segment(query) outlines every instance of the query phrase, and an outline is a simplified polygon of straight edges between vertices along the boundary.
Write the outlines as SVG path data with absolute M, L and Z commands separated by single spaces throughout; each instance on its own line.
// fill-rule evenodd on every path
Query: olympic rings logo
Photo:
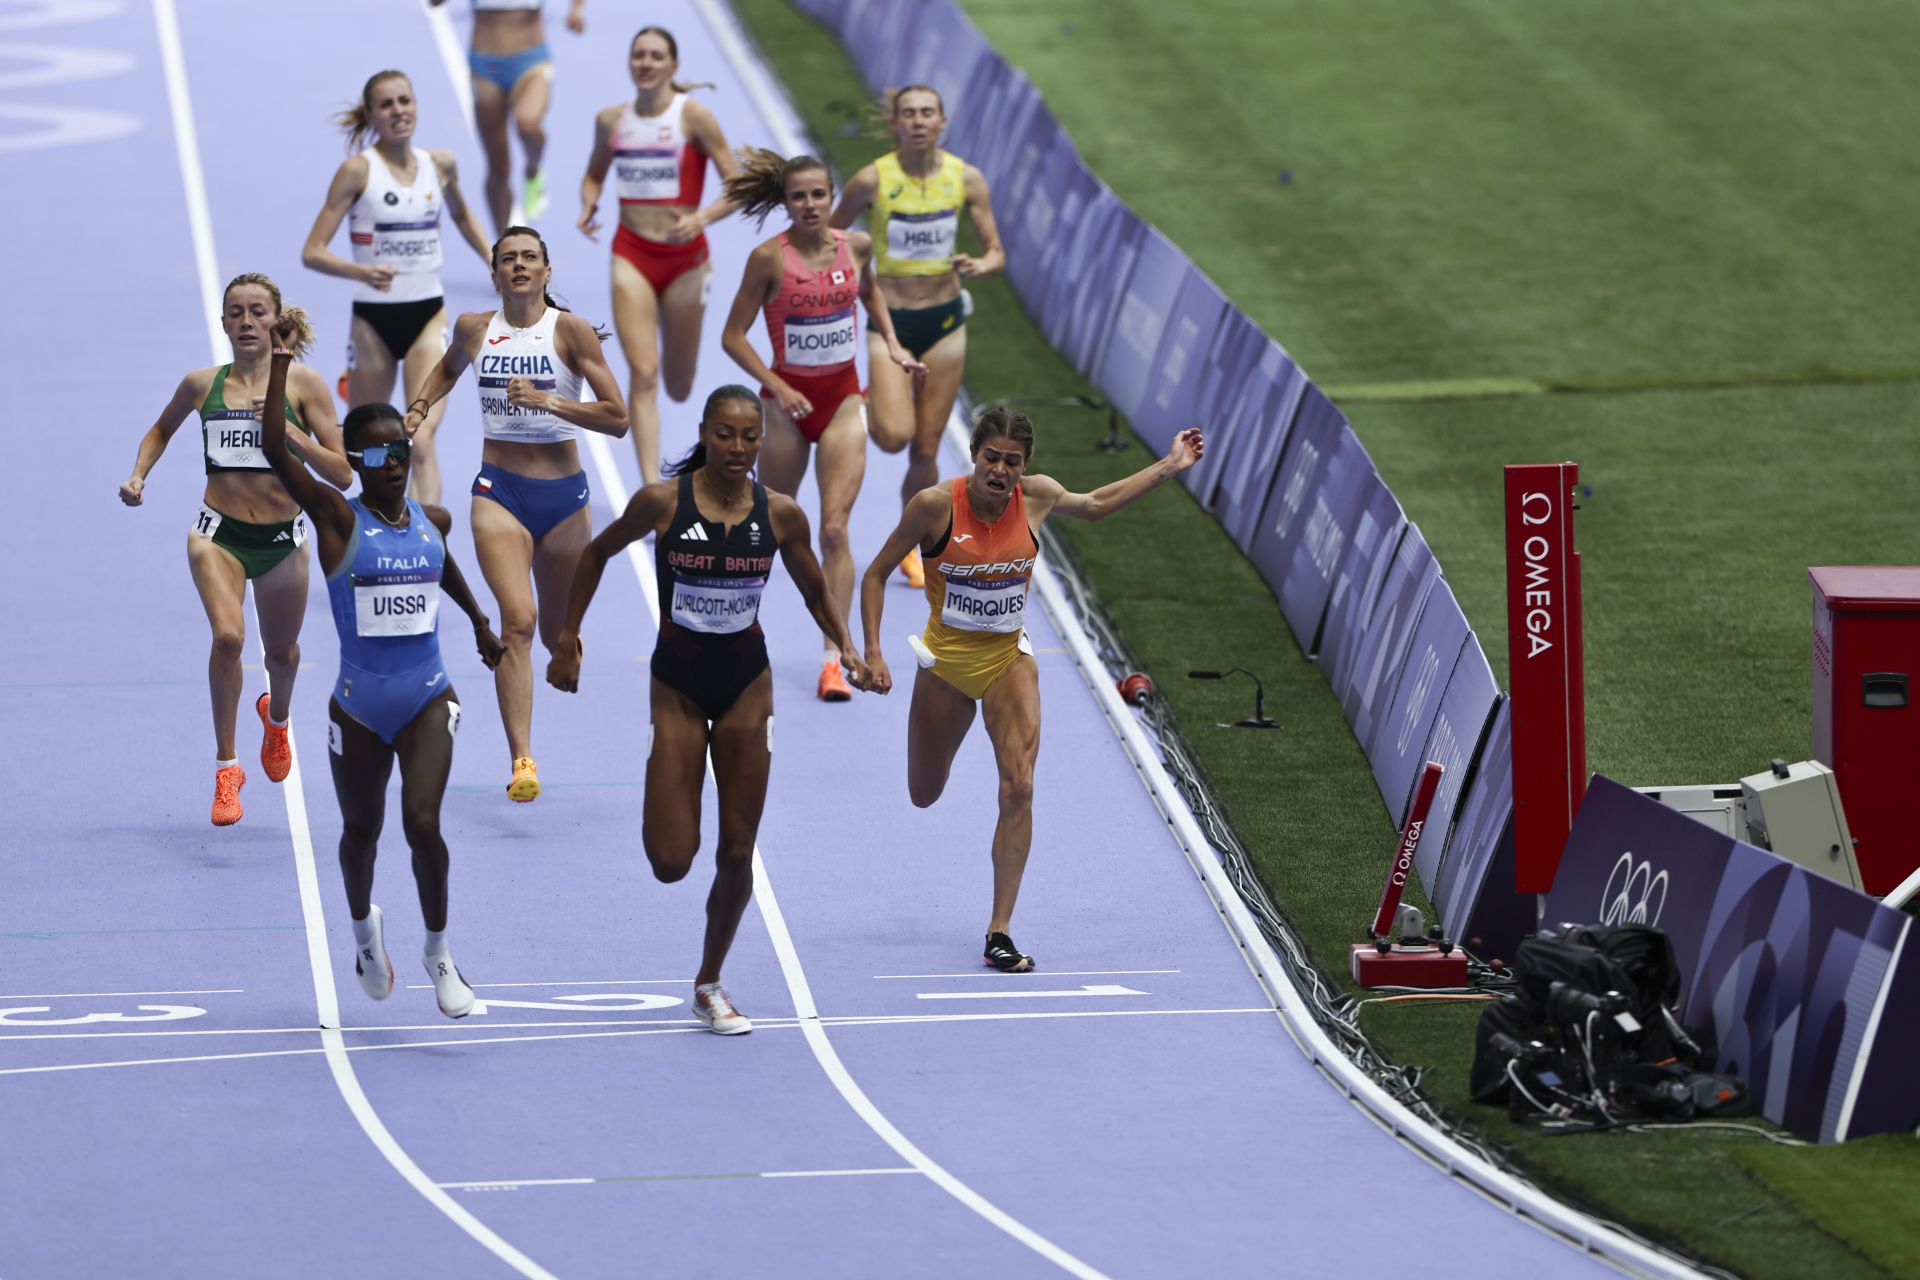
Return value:
M 1622 853 L 1612 869 L 1601 898 L 1599 923 L 1608 926 L 1629 924 L 1657 926 L 1668 895 L 1669 876 L 1665 870 L 1655 873 L 1650 862 L 1637 861 L 1631 851 Z

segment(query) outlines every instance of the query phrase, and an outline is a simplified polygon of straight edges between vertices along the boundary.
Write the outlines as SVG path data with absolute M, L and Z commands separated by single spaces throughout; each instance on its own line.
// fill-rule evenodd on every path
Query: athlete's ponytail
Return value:
M 223 310 L 226 298 L 237 286 L 256 285 L 266 289 L 273 301 L 276 317 L 284 316 L 293 320 L 297 328 L 287 347 L 297 359 L 313 346 L 314 333 L 309 314 L 302 307 L 283 307 L 281 292 L 272 279 L 263 273 L 249 272 L 234 277 L 223 290 Z
M 550 267 L 551 263 L 550 253 L 538 231 L 531 227 L 516 225 L 505 229 L 494 243 L 490 252 L 490 267 L 497 272 L 500 247 L 507 238 L 518 235 L 530 236 L 539 244 L 542 261 Z M 550 291 L 543 291 L 543 301 L 556 311 L 569 312 L 570 308 L 562 304 Z M 606 342 L 612 334 L 608 331 L 595 324 L 592 330 L 600 343 Z
M 653 35 L 660 37 L 667 46 L 670 58 L 676 65 L 679 60 L 677 42 L 671 33 L 665 29 L 656 25 L 644 27 L 636 33 L 630 42 L 630 59 L 633 46 L 642 36 Z M 686 93 L 698 89 L 714 89 L 718 86 L 712 82 L 683 82 L 676 78 L 670 82 L 671 89 L 677 93 Z
M 718 407 L 729 402 L 743 402 L 752 406 L 757 414 L 761 412 L 761 397 L 751 388 L 737 384 L 729 384 L 716 389 L 706 400 L 701 413 L 701 421 L 703 425 L 712 418 Z M 706 462 L 706 448 L 704 442 L 699 442 L 679 460 L 663 465 L 662 475 L 669 478 L 699 470 Z
M 999 404 L 984 411 L 977 420 L 971 433 L 969 453 L 976 456 L 987 441 L 996 438 L 1010 439 L 1022 448 L 1025 461 L 1030 463 L 1034 453 L 1034 428 L 1028 416 Z
M 374 90 L 382 82 L 391 78 L 410 79 L 403 71 L 388 69 L 376 73 L 364 84 L 359 103 L 336 114 L 334 120 L 346 133 L 349 151 L 356 153 L 361 150 L 364 139 L 373 129 L 371 104 Z
M 771 150 L 744 146 L 738 150 L 739 170 L 725 182 L 725 193 L 739 211 L 755 217 L 758 224 L 763 224 L 767 214 L 784 204 L 788 182 L 797 174 L 816 170 L 831 175 L 826 163 L 813 156 L 804 154 L 787 160 Z

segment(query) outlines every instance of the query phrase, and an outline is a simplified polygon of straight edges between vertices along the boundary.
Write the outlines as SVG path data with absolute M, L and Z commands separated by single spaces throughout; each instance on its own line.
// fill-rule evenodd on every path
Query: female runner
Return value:
M 964 374 L 967 308 L 960 281 L 998 273 L 1005 264 L 986 181 L 980 170 L 937 145 L 947 123 L 939 93 L 926 85 L 915 85 L 892 92 L 886 108 L 898 148 L 857 172 L 845 187 L 829 224 L 844 229 L 867 209 L 875 248 L 875 270 L 899 343 L 928 366 L 925 384 L 919 388 L 887 363 L 876 327 L 869 320 L 869 428 L 876 445 L 890 454 L 909 447 L 908 465 L 901 492 L 902 503 L 937 481 L 939 444 Z M 954 252 L 961 207 L 966 208 L 984 249 L 978 257 Z M 919 550 L 911 550 L 900 566 L 910 585 L 921 588 L 924 580 Z
M 526 221 L 535 221 L 546 212 L 547 195 L 542 166 L 545 142 L 544 118 L 550 98 L 553 66 L 543 31 L 542 0 L 475 0 L 469 62 L 475 120 L 488 165 L 485 194 L 494 227 L 503 232 L 512 220 L 511 164 L 508 133 L 509 113 L 520 139 L 525 162 L 521 212 Z M 576 34 L 584 33 L 584 0 L 571 0 L 565 25 Z M 445 0 L 429 0 L 436 7 Z
M 633 101 L 606 107 L 597 116 L 592 155 L 581 184 L 582 211 L 577 226 L 590 239 L 598 239 L 597 206 L 611 167 L 620 206 L 611 262 L 614 326 L 629 364 L 629 414 L 644 485 L 660 476 L 658 388 L 664 371 L 667 394 L 680 403 L 691 393 L 712 269 L 704 229 L 732 210 L 732 201 L 725 195 L 702 209 L 706 164 L 711 161 L 723 180 L 733 177 L 737 164 L 713 112 L 689 98 L 673 77 L 678 67 L 677 42 L 665 29 L 649 26 L 636 34 L 629 46 L 629 70 L 637 92 Z
M 589 488 L 575 439 L 580 428 L 618 437 L 627 431 L 626 410 L 599 347 L 605 335 L 555 302 L 548 291 L 552 276 L 546 245 L 532 228 L 510 227 L 493 248 L 494 282 L 503 302 L 498 311 L 461 314 L 452 344 L 409 409 L 406 426 L 413 431 L 470 365 L 476 364 L 485 437 L 480 472 L 473 483 L 472 521 L 478 561 L 501 612 L 505 655 L 495 669 L 497 696 L 513 763 L 507 794 L 516 802 L 530 802 L 541 793 L 536 764 L 531 755 L 532 676 L 529 653 L 537 624 L 545 647 L 552 651 L 559 630 L 554 617 L 581 550 L 590 539 Z M 583 379 L 595 398 L 579 398 Z
M 1035 964 L 1014 946 L 1008 931 L 1031 842 L 1033 771 L 1039 745 L 1040 709 L 1037 670 L 1022 625 L 1031 576 L 1039 549 L 1036 533 L 1050 515 L 1099 521 L 1196 463 L 1204 451 L 1201 431 L 1194 427 L 1177 433 L 1167 456 L 1141 471 L 1086 494 L 1070 493 L 1052 478 L 1025 473 L 1033 452 L 1033 426 L 1025 416 L 1002 407 L 983 414 L 971 436 L 972 473 L 924 490 L 909 500 L 903 517 L 861 579 L 866 658 L 874 691 L 885 694 L 892 682 L 879 640 L 887 574 L 911 547 L 919 546 L 928 569 L 925 588 L 931 609 L 925 631 L 909 640 L 919 664 L 909 715 L 908 776 L 910 798 L 917 807 L 930 807 L 943 792 L 953 760 L 980 706 L 999 767 L 999 815 L 992 842 L 993 901 L 984 950 L 985 963 L 1006 972 L 1026 972 Z
M 766 408 L 763 479 L 769 488 L 793 497 L 807 469 L 809 445 L 819 447 L 818 485 L 821 511 L 820 556 L 833 596 L 843 610 L 850 608 L 855 572 L 847 538 L 850 512 L 864 475 L 866 442 L 862 421 L 863 402 L 855 364 L 856 296 L 863 302 L 891 360 L 914 378 L 924 378 L 926 369 L 898 345 L 885 306 L 876 306 L 871 268 L 872 240 L 864 233 L 833 230 L 826 225 L 834 193 L 826 165 L 810 155 L 785 160 L 769 150 L 747 149 L 741 171 L 726 183 L 736 207 L 763 220 L 773 208 L 784 206 L 791 220 L 790 229 L 754 249 L 724 329 L 723 347 L 761 386 Z M 845 701 L 852 695 L 841 673 L 840 651 L 830 631 L 816 692 L 823 701 Z M 775 361 L 770 370 L 746 338 L 756 310 L 763 309 Z
M 489 252 L 484 235 L 461 193 L 452 152 L 422 150 L 412 145 L 418 109 L 408 77 L 399 71 L 381 71 L 365 84 L 360 103 L 338 117 L 354 149 L 371 133 L 375 144 L 353 154 L 338 167 L 303 249 L 302 260 L 312 270 L 357 281 L 350 328 L 346 398 L 353 405 L 389 400 L 402 364 L 407 395 L 412 398 L 448 345 L 440 273 L 443 258 L 440 231 L 442 206 L 462 236 L 483 260 Z M 422 503 L 440 501 L 441 477 L 433 440 L 441 415 L 432 414 L 414 440 L 413 493 Z M 348 221 L 354 261 L 340 259 L 327 247 L 343 219 Z
M 442 507 L 422 504 L 408 496 L 409 443 L 398 411 L 386 403 L 362 404 L 349 413 L 342 432 L 362 490 L 351 500 L 315 481 L 284 447 L 286 419 L 281 403 L 297 325 L 284 316 L 274 327 L 275 345 L 263 424 L 264 447 L 277 476 L 313 522 L 341 648 L 341 669 L 329 707 L 329 758 L 344 826 L 338 850 L 355 937 L 355 971 L 368 996 L 381 1001 L 391 993 L 395 976 L 384 942 L 380 909 L 370 901 L 378 840 L 383 824 L 387 783 L 397 756 L 402 778 L 402 817 L 426 931 L 423 961 L 444 1015 L 463 1018 L 474 1006 L 473 992 L 451 959 L 447 939 L 449 857 L 439 820 L 461 710 L 440 655 L 437 628 L 441 590 L 472 620 L 481 660 L 492 669 L 505 651 L 444 544 L 452 519 Z
M 706 399 L 696 448 L 668 474 L 674 478 L 641 488 L 624 511 L 589 544 L 574 574 L 566 617 L 548 669 L 548 681 L 563 691 L 577 691 L 582 654 L 578 631 L 607 563 L 636 540 L 653 533 L 661 618 L 651 669 L 651 718 L 642 837 L 649 863 L 660 882 L 673 883 L 685 877 L 699 848 L 700 800 L 709 749 L 721 811 L 715 877 L 707 902 L 708 923 L 693 1004 L 695 1014 L 719 1035 L 751 1031 L 720 984 L 721 969 L 753 887 L 752 858 L 767 788 L 772 734 L 772 684 L 758 610 L 777 549 L 815 620 L 836 639 L 854 686 L 866 688 L 867 672 L 854 652 L 843 615 L 809 546 L 808 520 L 795 501 L 752 481 L 762 436 L 759 400 L 750 388 L 726 385 Z
M 197 412 L 201 420 L 206 483 L 202 507 L 191 528 L 187 547 L 190 570 L 214 634 L 208 670 L 216 741 L 215 790 L 210 819 L 216 827 L 237 823 L 244 812 L 238 795 L 246 780 L 235 747 L 237 709 L 243 685 L 242 663 L 247 583 L 252 582 L 270 692 L 261 694 L 255 705 L 263 723 L 261 763 L 270 781 L 284 780 L 292 762 L 286 726 L 299 660 L 298 638 L 307 601 L 306 521 L 273 472 L 261 439 L 258 409 L 267 393 L 271 331 L 277 319 L 289 323 L 289 347 L 297 353 L 310 345 L 312 336 L 304 310 L 282 309 L 279 288 L 265 275 L 247 272 L 229 283 L 223 296 L 222 325 L 234 352 L 231 364 L 189 372 L 140 443 L 131 477 L 120 486 L 119 497 L 129 507 L 143 504 L 145 479 L 188 414 Z M 301 433 L 291 443 L 329 483 L 344 489 L 352 479 L 324 377 L 302 366 L 288 378 L 286 416 Z

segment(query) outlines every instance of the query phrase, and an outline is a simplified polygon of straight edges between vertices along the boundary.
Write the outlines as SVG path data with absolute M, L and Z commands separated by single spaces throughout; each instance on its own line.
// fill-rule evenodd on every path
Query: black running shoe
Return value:
M 986 935 L 984 954 L 985 963 L 1003 972 L 1015 973 L 1032 972 L 1036 967 L 1031 957 L 1019 951 L 1006 933 L 993 932 Z

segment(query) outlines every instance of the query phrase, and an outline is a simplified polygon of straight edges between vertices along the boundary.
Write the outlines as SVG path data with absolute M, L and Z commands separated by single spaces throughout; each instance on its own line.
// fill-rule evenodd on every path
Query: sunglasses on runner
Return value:
M 386 444 L 367 446 L 359 450 L 348 450 L 348 456 L 358 460 L 364 469 L 378 469 L 384 467 L 389 460 L 407 462 L 411 452 L 411 441 L 403 440 Z

